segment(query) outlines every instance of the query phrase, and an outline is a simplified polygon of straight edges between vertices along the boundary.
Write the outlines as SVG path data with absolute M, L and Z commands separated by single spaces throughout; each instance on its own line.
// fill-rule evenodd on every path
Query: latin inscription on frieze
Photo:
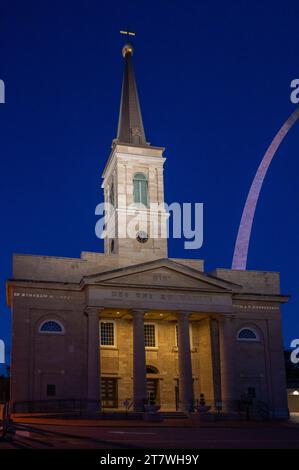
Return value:
M 122 299 L 129 299 L 134 300 L 139 299 L 157 300 L 162 301 L 168 301 L 193 302 L 191 301 L 199 302 L 199 301 L 205 304 L 212 303 L 212 298 L 208 296 L 204 296 L 184 294 L 157 293 L 139 292 L 129 292 L 115 291 L 111 291 L 111 297 L 115 299 L 115 298 Z

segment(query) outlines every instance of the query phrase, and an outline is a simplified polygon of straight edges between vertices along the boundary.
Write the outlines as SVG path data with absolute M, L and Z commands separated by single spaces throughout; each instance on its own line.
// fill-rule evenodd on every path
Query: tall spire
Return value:
M 131 43 L 128 43 L 123 46 L 122 52 L 125 62 L 121 96 L 120 109 L 117 136 L 117 142 L 139 145 L 147 145 L 143 124 L 137 89 L 132 58 L 133 52 L 133 48 Z

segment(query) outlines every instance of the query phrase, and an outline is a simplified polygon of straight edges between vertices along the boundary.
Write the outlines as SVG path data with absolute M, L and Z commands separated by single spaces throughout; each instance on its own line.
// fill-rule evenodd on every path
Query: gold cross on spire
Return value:
M 129 31 L 128 27 L 127 30 L 120 30 L 120 34 L 130 36 L 135 36 L 136 34 L 135 32 Z

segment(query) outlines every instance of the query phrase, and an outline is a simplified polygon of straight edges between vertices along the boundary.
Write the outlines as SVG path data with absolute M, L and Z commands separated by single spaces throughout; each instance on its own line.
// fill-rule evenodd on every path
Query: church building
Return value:
M 164 197 L 163 166 L 165 161 L 164 148 L 151 145 L 146 139 L 133 66 L 133 46 L 128 42 L 123 48 L 124 71 L 117 136 L 112 143 L 112 148 L 103 171 L 103 187 L 105 201 L 110 203 L 111 211 L 106 217 L 106 233 L 103 253 L 82 252 L 80 258 L 14 254 L 13 259 L 13 275 L 7 282 L 7 301 L 12 313 L 11 400 L 15 411 L 45 410 L 56 403 L 63 410 L 79 407 L 91 412 L 128 410 L 142 411 L 148 401 L 160 406 L 161 411 L 193 412 L 202 393 L 211 409 L 221 409 L 225 413 L 236 412 L 243 398 L 249 399 L 254 409 L 266 413 L 273 418 L 283 418 L 288 416 L 281 324 L 281 305 L 289 299 L 281 294 L 279 272 L 221 269 L 206 273 L 202 259 L 169 258 L 165 229 L 169 213 L 163 209 Z M 124 232 L 124 226 L 137 215 L 143 227 L 130 237 Z M 163 208 L 154 214 L 153 203 Z

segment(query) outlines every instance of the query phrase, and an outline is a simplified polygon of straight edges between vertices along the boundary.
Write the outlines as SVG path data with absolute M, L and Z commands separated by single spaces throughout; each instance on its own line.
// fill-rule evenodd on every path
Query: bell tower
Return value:
M 167 257 L 167 242 L 166 231 L 168 214 L 164 207 L 164 194 L 163 167 L 165 160 L 163 156 L 164 148 L 152 146 L 146 140 L 133 65 L 133 47 L 131 43 L 126 43 L 122 50 L 124 62 L 124 68 L 117 136 L 112 143 L 112 149 L 103 173 L 103 185 L 105 202 L 109 204 L 109 209 L 106 213 L 105 253 L 111 255 L 118 255 L 132 263 L 132 259 L 140 262 Z

